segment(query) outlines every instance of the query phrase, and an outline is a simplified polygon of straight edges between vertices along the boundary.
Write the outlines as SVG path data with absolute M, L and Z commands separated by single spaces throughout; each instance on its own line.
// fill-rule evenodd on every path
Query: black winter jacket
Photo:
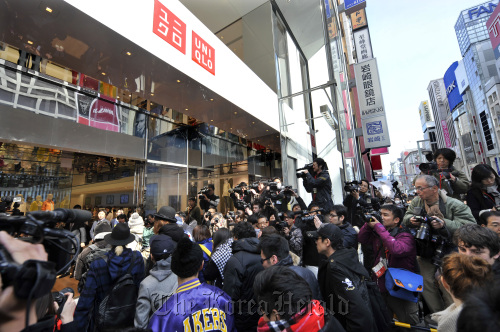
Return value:
M 286 258 L 278 262 L 276 265 L 281 266 L 287 266 L 306 281 L 309 285 L 312 292 L 313 298 L 320 301 L 322 300 L 320 291 L 318 281 L 314 273 L 310 270 L 306 268 L 299 266 L 294 266 L 291 256 L 287 256 Z
M 159 234 L 163 234 L 168 236 L 172 238 L 171 239 L 177 243 L 178 242 L 184 237 L 186 236 L 182 228 L 177 225 L 178 224 L 166 224 L 160 228 L 158 232 Z
M 224 269 L 224 282 L 223 289 L 231 298 L 235 302 L 233 306 L 235 314 L 235 325 L 238 332 L 251 331 L 256 331 L 259 318 L 257 303 L 249 308 L 249 301 L 254 300 L 253 285 L 255 276 L 264 269 L 261 262 L 260 252 L 258 249 L 259 240 L 254 237 L 252 238 L 246 238 L 233 242 L 233 255 L 228 261 Z M 239 307 L 241 302 L 241 311 Z
M 357 237 L 358 235 L 356 231 L 352 226 L 350 223 L 346 222 L 345 223 L 339 226 L 339 227 L 342 231 L 344 236 L 343 244 L 345 248 L 352 248 L 356 250 L 357 250 L 358 246 L 358 241 Z
M 321 261 L 318 273 L 318 280 L 322 295 L 326 305 L 325 309 L 335 313 L 334 315 L 346 330 L 350 332 L 360 331 L 365 332 L 374 331 L 375 324 L 371 310 L 369 295 L 365 283 L 362 279 L 370 280 L 368 272 L 358 260 L 358 256 L 356 250 L 352 249 L 341 249 L 336 251 L 327 259 Z
M 313 197 L 313 201 L 326 211 L 333 207 L 332 194 L 332 184 L 328 170 L 324 170 L 318 174 L 314 176 L 310 173 L 307 173 L 306 177 L 303 182 L 304 187 L 308 193 L 312 193 Z
M 467 193 L 466 202 L 470 209 L 478 224 L 480 224 L 479 211 L 487 209 L 492 209 L 495 205 L 494 198 L 489 195 L 485 193 L 479 188 L 471 188 Z

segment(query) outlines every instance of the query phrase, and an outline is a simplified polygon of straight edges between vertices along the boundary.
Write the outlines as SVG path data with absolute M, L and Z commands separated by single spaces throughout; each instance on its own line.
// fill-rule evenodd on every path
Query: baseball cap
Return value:
M 150 250 L 151 254 L 155 257 L 159 257 L 165 254 L 172 254 L 175 249 L 175 242 L 168 236 L 163 234 L 159 234 L 154 236 L 153 236 L 150 241 Z
M 320 237 L 324 239 L 329 239 L 332 243 L 336 243 L 340 241 L 343 241 L 343 234 L 341 229 L 337 226 L 333 224 L 328 223 L 324 223 L 315 231 L 309 231 L 306 233 L 308 237 L 316 239 Z

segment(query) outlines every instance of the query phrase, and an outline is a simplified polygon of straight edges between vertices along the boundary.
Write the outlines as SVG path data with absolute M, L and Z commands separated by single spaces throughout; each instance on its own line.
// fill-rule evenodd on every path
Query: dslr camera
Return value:
M 324 213 L 324 209 L 320 208 L 312 213 L 316 212 L 316 214 L 311 214 L 312 212 L 305 210 L 294 212 L 294 215 L 300 217 L 301 221 L 314 225 L 314 217 L 317 216 L 322 223 L 325 223 L 324 219 L 323 214 L 319 214 L 319 212 Z

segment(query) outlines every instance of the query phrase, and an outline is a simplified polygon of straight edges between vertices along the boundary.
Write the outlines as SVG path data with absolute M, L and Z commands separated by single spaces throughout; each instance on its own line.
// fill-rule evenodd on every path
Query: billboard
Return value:
M 457 80 L 455 75 L 455 71 L 458 66 L 458 62 L 456 60 L 448 69 L 445 74 L 443 78 L 444 84 L 446 89 L 446 93 L 449 105 L 449 108 L 452 113 L 456 106 L 464 102 L 458 88 Z
M 361 62 L 372 59 L 373 57 L 370 39 L 368 28 L 358 30 L 353 32 L 358 63 Z
M 489 36 L 495 56 L 495 60 L 500 58 L 500 47 L 499 49 L 500 43 L 500 6 L 497 6 L 486 23 L 486 26 L 488 30 Z
M 469 84 L 463 60 L 459 60 L 457 68 L 455 70 L 455 76 L 457 81 L 458 89 L 460 93 L 460 94 L 464 94 L 465 90 L 469 87 Z
M 387 126 L 385 111 L 383 100 L 376 59 L 372 59 L 361 63 L 355 64 L 354 67 L 356 84 L 356 88 L 358 96 L 359 105 L 365 148 L 380 148 L 390 146 L 390 139 Z

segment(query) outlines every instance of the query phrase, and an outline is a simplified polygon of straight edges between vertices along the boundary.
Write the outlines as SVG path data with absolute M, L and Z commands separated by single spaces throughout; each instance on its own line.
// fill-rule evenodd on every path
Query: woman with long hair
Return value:
M 471 174 L 471 189 L 468 191 L 466 201 L 478 223 L 481 223 L 480 212 L 484 210 L 495 209 L 496 206 L 500 206 L 500 194 L 499 190 L 500 186 L 500 178 L 496 171 L 491 166 L 483 164 L 479 164 L 474 167 Z
M 209 261 L 204 269 L 204 278 L 208 281 L 212 281 L 214 285 L 222 289 L 223 283 L 224 273 L 224 269 L 227 262 L 232 255 L 232 247 L 233 239 L 230 232 L 227 228 L 221 228 L 213 234 L 213 247 L 212 254 Z

